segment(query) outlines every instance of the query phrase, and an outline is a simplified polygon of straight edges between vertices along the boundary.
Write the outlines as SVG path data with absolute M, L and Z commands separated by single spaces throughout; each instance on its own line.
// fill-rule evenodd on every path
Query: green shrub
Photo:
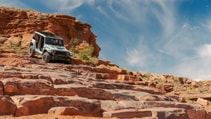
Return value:
M 149 73 L 147 73 L 143 75 L 143 79 L 146 81 L 150 81 L 151 79 L 151 74 Z
M 94 47 L 92 45 L 88 45 L 88 47 L 85 47 L 81 49 L 77 47 L 80 43 L 81 42 L 80 39 L 76 38 L 72 38 L 69 43 L 70 43 L 70 51 L 74 53 L 74 56 L 72 57 L 79 58 L 81 60 L 85 61 L 89 63 L 94 66 L 98 63 L 98 58 L 92 56 L 94 51 Z
M 160 85 L 163 85 L 164 83 L 164 81 L 162 79 L 158 78 L 156 78 L 156 82 Z
M 45 20 L 46 18 L 46 16 L 42 14 L 41 14 L 37 16 L 37 20 Z
M 92 56 L 94 49 L 95 48 L 91 45 L 88 45 L 90 46 L 82 50 L 78 51 L 79 53 L 79 55 L 82 60 L 89 61 Z
M 81 54 L 80 52 L 79 56 L 80 54 L 80 59 L 87 61 L 89 61 L 90 58 L 86 55 L 85 54 Z

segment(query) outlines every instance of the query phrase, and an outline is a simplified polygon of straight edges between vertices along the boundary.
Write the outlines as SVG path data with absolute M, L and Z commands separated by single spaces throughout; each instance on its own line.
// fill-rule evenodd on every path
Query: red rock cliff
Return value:
M 15 36 L 23 38 L 25 34 L 32 34 L 36 30 L 43 30 L 52 32 L 57 35 L 63 38 L 67 48 L 71 47 L 70 41 L 71 39 L 76 38 L 80 40 L 81 41 L 86 41 L 93 46 L 94 46 L 94 50 L 93 55 L 94 56 L 98 57 L 101 49 L 96 42 L 96 36 L 92 33 L 90 25 L 79 21 L 74 17 L 66 15 L 56 14 L 45 14 L 34 11 L 10 8 L 0 7 L 0 36 L 3 37 L 8 37 Z M 30 40 L 30 36 L 21 41 L 23 42 L 27 45 L 26 41 L 27 42 L 31 41 Z

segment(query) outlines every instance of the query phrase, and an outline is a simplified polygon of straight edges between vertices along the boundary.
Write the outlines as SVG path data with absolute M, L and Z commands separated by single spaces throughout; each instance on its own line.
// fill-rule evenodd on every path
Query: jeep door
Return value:
M 37 51 L 40 55 L 42 52 L 42 51 L 44 43 L 44 37 L 38 34 L 35 34 L 35 38 L 36 44 L 35 42 L 36 49 L 35 47 L 36 53 Z

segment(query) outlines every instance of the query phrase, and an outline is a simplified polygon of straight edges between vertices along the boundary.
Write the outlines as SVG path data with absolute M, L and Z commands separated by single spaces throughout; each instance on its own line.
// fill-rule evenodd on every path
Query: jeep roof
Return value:
M 43 36 L 44 37 L 54 38 L 61 39 L 61 38 L 49 32 L 41 31 L 35 31 L 35 33 L 36 33 Z

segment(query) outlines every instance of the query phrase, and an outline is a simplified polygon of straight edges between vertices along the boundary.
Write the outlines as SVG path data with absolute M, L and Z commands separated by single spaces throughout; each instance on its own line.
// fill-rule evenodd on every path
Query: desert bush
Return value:
M 180 85 L 178 77 L 174 77 L 173 80 L 174 88 L 175 90 L 180 88 L 181 87 L 181 83 Z
M 76 38 L 72 38 L 69 43 L 70 43 L 71 47 L 70 46 L 70 51 L 74 53 L 74 56 L 73 57 L 77 58 L 83 61 L 85 61 L 91 64 L 91 65 L 95 65 L 98 63 L 98 59 L 99 58 L 95 57 L 92 56 L 94 51 L 94 47 L 92 45 L 88 44 L 85 44 L 84 46 L 83 42 L 81 43 L 80 39 Z
M 147 73 L 143 75 L 143 79 L 146 81 L 150 81 L 151 79 L 151 74 L 149 73 Z
M 46 18 L 46 16 L 42 14 L 41 14 L 37 16 L 37 20 L 45 20 Z
M 162 85 L 164 84 L 164 81 L 162 79 L 158 78 L 156 78 L 156 80 L 157 84 Z
M 89 61 L 89 60 L 92 56 L 94 49 L 95 48 L 91 45 L 89 45 L 89 46 L 79 51 L 78 50 L 79 55 L 82 60 Z

